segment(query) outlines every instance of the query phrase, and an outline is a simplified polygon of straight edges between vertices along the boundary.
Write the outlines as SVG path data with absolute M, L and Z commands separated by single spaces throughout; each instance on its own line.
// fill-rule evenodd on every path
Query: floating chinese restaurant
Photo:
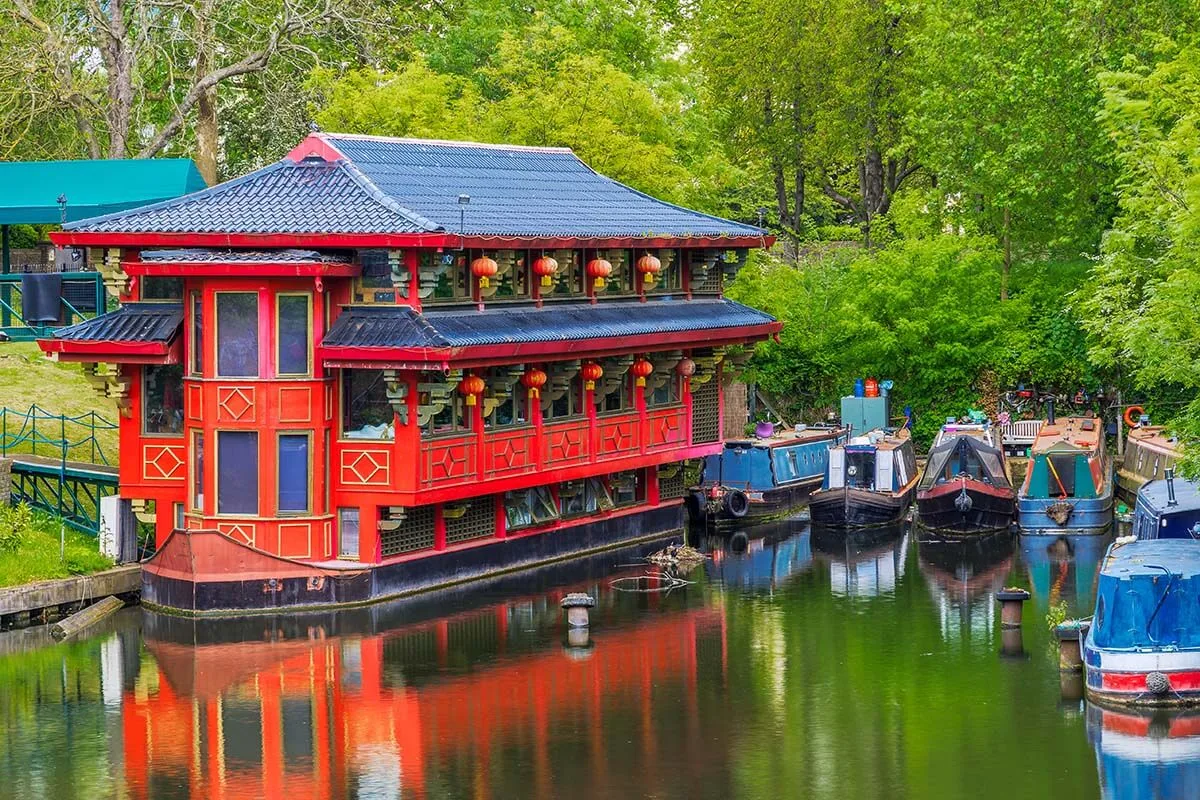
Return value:
M 569 150 L 314 133 L 277 164 L 203 191 L 142 208 L 73 223 L 53 238 L 62 246 L 87 247 L 120 307 L 39 342 L 51 358 L 79 362 L 121 409 L 120 494 L 156 532 L 157 553 L 144 565 L 143 600 L 187 613 L 357 603 L 418 591 L 630 542 L 657 540 L 683 527 L 684 462 L 719 452 L 722 445 L 722 382 L 730 377 L 729 350 L 764 339 L 780 330 L 774 318 L 722 297 L 750 248 L 770 244 L 763 231 L 653 199 L 594 172 Z

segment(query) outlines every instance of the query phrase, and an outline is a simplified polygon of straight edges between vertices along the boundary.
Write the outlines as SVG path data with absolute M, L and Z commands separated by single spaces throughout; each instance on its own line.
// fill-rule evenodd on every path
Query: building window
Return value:
M 656 293 L 665 293 L 678 292 L 682 287 L 680 250 L 657 250 L 651 253 L 660 259 L 661 269 L 654 286 L 650 291 Z M 639 259 L 642 255 L 641 251 L 637 251 Z
M 220 431 L 217 435 L 217 514 L 257 515 L 259 511 L 258 478 L 258 433 L 249 431 Z
M 174 503 L 173 506 L 174 528 L 177 530 L 182 530 L 185 526 L 185 508 L 183 503 Z
M 612 391 L 604 395 L 597 400 L 597 411 L 601 413 L 609 413 L 623 411 L 629 406 L 631 394 L 630 388 L 632 377 L 627 375 L 621 379 L 621 385 Z
M 310 371 L 311 335 L 310 331 L 311 315 L 311 294 L 280 294 L 277 298 L 277 374 L 282 375 L 308 375 Z
M 559 506 L 562 517 L 580 516 L 610 510 L 614 507 L 613 499 L 604 481 L 598 478 L 589 478 L 582 480 L 565 482 L 559 486 Z
M 550 488 L 543 486 L 521 491 L 506 492 L 505 499 L 506 526 L 509 531 L 548 523 L 557 519 L 559 515 L 557 506 Z
M 471 416 L 465 402 L 465 398 L 455 390 L 446 401 L 439 411 L 433 416 L 425 429 L 424 433 L 434 435 L 443 435 L 455 433 L 463 433 L 471 431 Z
M 141 300 L 146 301 L 182 301 L 184 284 L 182 278 L 151 276 L 145 276 L 140 279 L 141 291 Z
M 368 370 L 342 370 L 343 404 L 343 437 L 350 439 L 376 439 L 391 440 L 395 438 L 394 423 L 394 412 L 386 393 L 386 382 L 382 371 Z
M 396 290 L 392 281 L 392 273 L 388 250 L 384 249 L 359 250 L 358 257 L 361 273 L 354 281 L 353 294 L 353 302 L 395 302 Z
M 192 455 L 193 459 L 192 480 L 193 488 L 192 497 L 194 510 L 203 514 L 204 500 L 204 438 L 202 432 L 196 431 L 193 436 L 193 442 Z
M 358 560 L 360 543 L 360 525 L 359 508 L 340 508 L 338 512 L 339 533 L 338 538 L 338 556 L 343 559 Z
M 307 513 L 310 509 L 310 436 L 306 433 L 279 434 L 277 450 L 277 508 L 280 513 Z
M 181 435 L 183 428 L 182 393 L 182 368 L 178 365 L 168 365 L 160 366 L 146 365 L 142 371 L 142 408 L 144 432 L 148 434 L 167 435 Z
M 618 507 L 634 505 L 645 500 L 645 488 L 641 469 L 624 472 L 618 473 L 612 477 L 612 495 L 614 503 Z
M 192 319 L 191 334 L 189 346 L 191 351 L 191 374 L 198 376 L 203 373 L 203 331 L 202 296 L 200 292 L 191 292 Z
M 498 428 L 519 426 L 527 423 L 527 404 L 522 396 L 521 386 L 514 389 L 512 394 L 497 404 L 489 415 L 483 419 L 485 428 Z
M 657 387 L 646 396 L 648 406 L 653 407 L 672 405 L 681 402 L 679 378 L 672 372 L 667 378 L 663 385 Z
M 221 292 L 216 294 L 217 338 L 217 375 L 221 377 L 259 377 L 259 359 L 258 294 L 253 292 Z
M 479 255 L 478 251 L 461 251 L 439 254 L 422 254 L 422 270 L 431 269 L 437 271 L 437 279 L 431 300 L 469 300 L 472 296 L 472 277 L 470 271 L 470 259 Z
M 571 379 L 566 391 L 553 399 L 543 403 L 543 415 L 546 420 L 553 420 L 564 419 L 578 416 L 584 413 L 582 398 L 582 378 L 577 374 Z

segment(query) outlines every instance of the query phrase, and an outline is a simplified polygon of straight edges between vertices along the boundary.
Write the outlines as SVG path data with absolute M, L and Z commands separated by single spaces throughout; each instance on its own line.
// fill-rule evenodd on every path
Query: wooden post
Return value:
M 56 623 L 51 630 L 52 636 L 59 641 L 76 634 L 110 616 L 124 606 L 124 601 L 114 596 L 109 596 L 60 622 Z

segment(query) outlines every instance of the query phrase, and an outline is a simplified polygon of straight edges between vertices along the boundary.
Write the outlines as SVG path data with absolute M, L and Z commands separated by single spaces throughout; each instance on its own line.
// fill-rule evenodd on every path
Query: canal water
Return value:
M 1064 698 L 1046 620 L 1050 613 L 1088 613 L 1105 538 L 1001 540 L 963 553 L 924 545 L 902 528 L 851 541 L 820 536 L 798 521 L 758 530 L 736 553 L 714 541 L 710 560 L 683 576 L 651 577 L 631 552 L 614 553 L 451 594 L 333 614 L 195 622 L 129 608 L 85 641 L 53 646 L 39 629 L 0 634 L 0 797 L 9 798 L 676 798 L 1152 798 L 1196 796 L 1200 789 L 1200 725 L 1189 717 L 1120 715 Z M 1002 637 L 994 591 L 1014 584 L 1031 590 L 1021 642 Z M 570 591 L 586 591 L 597 599 L 587 640 L 568 636 L 558 601 Z

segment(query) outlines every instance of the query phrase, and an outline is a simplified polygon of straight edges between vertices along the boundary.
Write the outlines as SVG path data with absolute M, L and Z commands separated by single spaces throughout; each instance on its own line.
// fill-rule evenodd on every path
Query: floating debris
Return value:
M 609 584 L 614 590 L 627 592 L 650 593 L 666 593 L 676 588 L 689 585 L 694 583 L 667 572 L 653 572 L 638 576 L 629 576 L 613 579 Z
M 672 544 L 646 557 L 647 561 L 656 565 L 689 568 L 704 562 L 709 557 L 700 551 L 685 544 L 681 545 Z

